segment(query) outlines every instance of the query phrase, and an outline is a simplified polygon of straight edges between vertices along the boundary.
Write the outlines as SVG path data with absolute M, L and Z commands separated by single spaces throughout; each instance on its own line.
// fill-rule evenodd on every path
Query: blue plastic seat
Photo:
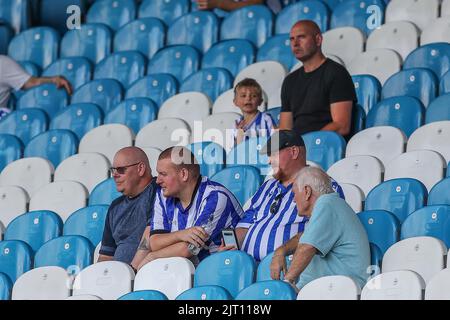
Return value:
M 298 62 L 298 61 L 293 54 L 290 45 L 289 34 L 287 33 L 285 34 L 279 34 L 272 37 L 267 40 L 258 50 L 257 57 L 257 62 L 264 61 L 277 61 L 284 65 L 287 70 L 291 70 Z
M 130 86 L 126 92 L 126 98 L 149 98 L 155 102 L 158 106 L 158 107 L 162 105 L 164 101 L 176 94 L 178 90 L 178 82 L 175 77 L 169 74 L 163 73 L 158 74 L 153 74 L 142 78 L 138 80 Z
M 221 286 L 211 285 L 201 286 L 189 289 L 180 294 L 175 300 L 231 300 L 233 299 L 229 292 Z
M 35 77 L 38 77 L 41 73 L 42 72 L 41 68 L 34 63 L 30 61 L 20 61 L 18 62 L 25 71 L 31 75 Z
M 42 245 L 36 253 L 34 260 L 34 268 L 49 266 L 58 266 L 67 270 L 68 274 L 76 274 L 83 269 L 91 264 L 92 264 L 93 254 L 94 249 L 89 240 L 81 236 L 72 235 L 70 236 L 62 236 L 51 240 Z
M 381 94 L 381 85 L 378 79 L 371 75 L 353 75 L 352 78 L 354 84 L 358 102 L 358 104 L 362 106 L 365 111 L 366 116 L 373 106 L 375 106 L 379 102 Z
M 374 5 L 378 7 L 381 15 L 379 22 L 381 26 L 384 22 L 385 4 L 383 0 L 346 0 L 341 3 L 334 8 L 331 17 L 330 25 L 330 29 L 347 26 L 355 27 L 361 30 L 365 35 L 369 35 L 375 28 L 371 29 L 368 28 L 369 22 L 373 12 L 369 10 L 367 10 L 369 6 Z
M 371 261 L 371 266 L 375 266 L 381 269 L 382 263 L 383 254 L 380 248 L 375 244 L 371 242 L 368 244 L 370 245 Z
M 101 242 L 107 213 L 109 206 L 105 205 L 95 205 L 79 209 L 70 215 L 66 221 L 64 225 L 63 231 L 63 235 L 78 235 L 83 236 L 89 240 L 94 247 Z
M 70 83 L 73 89 L 74 90 L 78 88 L 91 80 L 92 76 L 92 66 L 87 58 L 79 57 L 69 57 L 60 59 L 51 64 L 41 75 L 47 77 L 61 75 L 65 77 Z
M 389 247 L 396 243 L 399 239 L 400 233 L 400 227 L 401 225 L 399 221 L 393 214 L 388 211 L 384 210 L 367 210 L 361 212 L 357 215 L 364 227 L 367 233 L 369 241 L 370 242 L 378 246 L 383 254 L 387 251 Z
M 24 147 L 23 144 L 18 137 L 8 134 L 0 134 L 0 172 L 10 163 L 21 158 L 22 156 Z
M 273 280 L 270 273 L 270 266 L 274 253 L 274 251 L 263 258 L 263 260 L 258 264 L 256 281 L 264 281 Z M 285 260 L 287 268 L 289 268 L 291 264 L 292 260 L 292 257 L 286 256 Z M 280 276 L 281 277 L 279 278 L 284 279 L 284 275 L 282 271 Z
M 78 140 L 75 134 L 69 130 L 59 129 L 50 130 L 34 137 L 26 146 L 24 152 L 24 157 L 39 157 L 47 159 L 51 162 L 55 168 L 65 159 L 73 155 L 77 152 L 78 144 Z
M 89 206 L 98 205 L 110 205 L 114 200 L 123 195 L 117 191 L 115 183 L 113 178 L 110 178 L 103 181 L 96 186 L 92 191 L 89 198 Z
M 210 101 L 215 101 L 218 96 L 229 89 L 233 87 L 233 78 L 229 71 L 223 68 L 204 68 L 191 75 L 182 82 L 179 91 L 182 92 L 194 91 L 201 92 L 207 95 L 212 100 Z
M 426 236 L 433 237 L 442 240 L 448 248 L 450 245 L 450 205 L 435 205 L 424 207 L 412 213 L 403 223 L 401 229 L 401 240 L 413 237 Z
M 306 148 L 307 160 L 313 161 L 318 164 L 326 171 L 336 162 L 342 159 L 344 156 L 346 145 L 346 143 L 342 136 L 337 133 L 333 131 L 315 131 L 317 132 L 312 132 L 302 135 Z
M 28 244 L 35 253 L 45 242 L 60 236 L 62 232 L 63 223 L 60 217 L 55 212 L 44 210 L 40 211 L 33 211 L 20 215 L 10 222 L 5 232 L 4 239 L 7 240 L 20 240 Z
M 20 139 L 25 146 L 31 139 L 41 133 L 45 132 L 48 127 L 48 120 L 47 116 L 43 110 L 35 108 L 28 109 L 18 110 L 11 113 L 5 117 L 0 120 L 0 134 L 10 134 L 14 135 Z
M 124 88 L 127 88 L 134 82 L 145 75 L 146 59 L 142 54 L 137 51 L 125 51 L 121 52 L 117 52 L 107 57 L 95 66 L 94 79 L 116 79 L 122 84 Z
M 366 128 L 377 126 L 392 126 L 401 129 L 405 134 L 408 137 L 418 128 L 424 123 L 425 114 L 425 110 L 421 102 L 417 98 L 406 96 L 400 96 L 385 99 L 381 101 L 370 110 L 366 119 Z
M 447 178 L 445 178 L 433 186 L 433 187 L 430 191 L 427 204 L 430 205 L 450 205 L 450 179 L 448 175 L 447 174 Z
M 220 40 L 237 39 L 245 39 L 251 42 L 257 47 L 261 47 L 272 34 L 273 24 L 273 18 L 272 13 L 267 6 L 259 5 L 251 5 L 233 11 L 222 21 L 220 31 Z
M 418 180 L 411 178 L 399 178 L 386 181 L 373 188 L 366 197 L 365 206 L 365 210 L 386 210 L 395 215 L 400 222 L 400 223 L 404 221 L 408 215 L 425 205 L 427 196 L 427 190 L 423 183 Z
M 140 6 L 138 14 L 139 18 L 150 17 L 155 17 L 161 19 L 168 26 L 170 26 L 174 20 L 189 12 L 189 0 L 168 0 L 143 0 Z
M 323 0 L 323 1 L 328 7 L 332 12 L 337 6 L 346 1 L 348 0 Z
M 403 65 L 403 69 L 418 68 L 426 68 L 432 70 L 437 77 L 440 78 L 447 72 L 450 70 L 450 43 L 432 43 L 430 44 L 423 45 L 417 48 L 408 55 L 405 60 Z
M 128 293 L 120 297 L 118 300 L 168 300 L 167 296 L 163 293 L 159 291 L 155 290 L 143 290 L 139 291 L 136 291 Z
M 426 110 L 425 119 L 426 124 L 433 122 L 450 120 L 450 93 L 444 94 L 438 97 L 430 103 Z
M 254 260 L 251 256 L 244 252 L 236 250 L 237 251 L 226 251 L 213 254 L 202 260 L 196 269 L 194 277 L 194 287 L 209 285 L 216 285 L 224 288 L 235 298 L 239 292 L 254 282 L 256 271 L 256 265 Z
M 382 99 L 384 99 L 396 96 L 411 96 L 419 99 L 426 108 L 432 100 L 436 97 L 438 89 L 438 82 L 433 72 L 427 69 L 421 68 L 414 68 L 401 71 L 393 75 L 387 79 L 382 88 Z
M 2 24 L 0 21 L 0 54 L 2 55 L 6 55 L 7 53 L 9 44 L 11 40 L 14 36 L 14 32 L 12 28 L 7 24 Z
M 12 284 L 11 281 L 7 275 L 3 273 L 0 273 L 0 301 L 5 300 L 9 300 L 11 295 L 12 288 Z
M 111 52 L 112 42 L 112 34 L 109 28 L 102 24 L 83 24 L 82 28 L 69 31 L 65 34 L 61 41 L 61 48 L 60 57 L 84 57 L 89 59 L 94 64 L 98 63 L 106 57 Z
M 212 45 L 218 41 L 218 36 L 219 24 L 216 15 L 207 11 L 196 11 L 182 16 L 174 21 L 169 27 L 167 34 L 167 44 L 170 45 L 182 45 L 180 44 L 190 45 L 194 47 L 202 53 L 206 52 Z
M 136 135 L 140 130 L 140 129 L 157 118 L 158 111 L 158 107 L 152 100 L 145 98 L 131 98 L 123 101 L 114 107 L 106 114 L 104 124 L 117 123 L 123 124 L 129 127 Z
M 297 21 L 302 20 L 311 20 L 315 22 L 319 27 L 322 33 L 328 30 L 329 18 L 329 11 L 327 7 L 323 2 L 316 0 L 303 0 L 305 1 L 298 2 L 291 4 L 283 9 L 282 11 L 277 14 L 275 26 L 275 34 L 289 33 L 291 28 Z
M 365 128 L 365 124 L 366 114 L 364 109 L 361 105 L 357 104 L 355 105 L 354 103 L 352 110 L 352 123 L 350 132 L 350 136 L 352 136 L 357 133 L 361 131 Z
M 78 104 L 73 104 L 60 111 L 57 115 L 55 115 L 51 121 L 50 125 L 50 129 L 65 129 L 70 130 L 76 135 L 79 140 L 89 131 L 103 123 L 103 117 L 101 109 L 95 104 L 89 103 L 76 103 Z
M 149 75 L 157 73 L 167 73 L 172 75 L 180 82 L 181 82 L 199 69 L 200 63 L 200 54 L 194 47 L 186 45 L 175 45 L 166 47 L 157 52 L 149 62 L 147 74 Z
M 257 282 L 245 288 L 236 296 L 235 300 L 259 300 L 257 301 L 266 300 L 296 300 L 297 294 L 293 288 L 290 284 L 283 281 L 277 280 L 269 280 L 267 281 L 263 281 Z
M 27 29 L 31 26 L 31 8 L 29 0 L 13 0 L 15 1 L 7 0 L 0 0 L 0 19 L 8 23 L 14 30 L 17 33 Z
M 88 2 L 85 0 L 60 0 L 56 1 L 52 0 L 42 0 L 38 1 L 30 1 L 32 2 L 36 2 L 39 7 L 39 19 L 41 25 L 49 26 L 57 30 L 61 34 L 63 34 L 69 30 L 67 26 L 68 20 L 69 15 L 67 11 L 70 6 L 75 6 L 79 9 L 82 16 L 85 16 L 87 8 Z M 69 20 L 69 22 L 75 22 Z
M 117 80 L 111 79 L 101 79 L 99 80 L 94 80 L 84 85 L 74 92 L 72 96 L 71 102 L 72 104 L 79 103 L 93 103 L 97 105 L 102 109 L 103 113 L 106 113 L 110 110 L 116 105 L 122 101 L 123 93 L 123 89 L 121 84 Z
M 442 95 L 446 93 L 450 93 L 450 69 L 448 72 L 443 75 L 440 81 L 439 88 L 439 94 Z
M 267 142 L 267 137 L 258 137 L 256 138 L 251 138 L 242 142 L 229 151 L 226 158 L 226 163 L 227 167 L 239 165 L 249 165 L 254 166 L 262 170 L 266 169 L 270 166 L 269 164 L 267 155 L 261 155 L 259 151 Z
M 165 36 L 165 28 L 163 22 L 156 18 L 142 18 L 144 19 L 135 20 L 125 25 L 116 32 L 114 38 L 114 52 L 123 51 L 128 51 L 133 50 L 138 51 L 148 58 L 152 58 L 155 53 L 164 46 Z
M 13 284 L 23 273 L 29 271 L 32 267 L 32 249 L 25 242 L 18 240 L 12 240 L 8 241 L 0 241 L 0 272 L 6 274 Z
M 199 142 L 190 144 L 186 147 L 195 155 L 197 161 L 200 166 L 200 172 L 202 176 L 206 176 L 210 178 L 215 174 L 220 171 L 225 167 L 225 151 L 219 144 L 212 142 Z
M 45 68 L 57 59 L 59 50 L 59 45 L 60 37 L 56 30 L 48 27 L 36 27 L 22 32 L 14 37 L 9 44 L 8 55 L 17 61 L 30 61 L 42 68 Z
M 16 107 L 17 109 L 32 108 L 39 108 L 45 111 L 50 118 L 56 114 L 62 109 L 68 105 L 69 98 L 67 91 L 63 88 L 58 89 L 55 84 L 44 84 L 32 88 L 28 90 L 21 96 L 17 102 Z
M 270 115 L 274 121 L 274 123 L 277 125 L 275 126 L 279 126 L 280 116 L 281 111 L 281 107 L 274 107 L 276 108 L 271 108 L 266 110 L 265 113 Z
M 87 23 L 102 23 L 106 25 L 115 31 L 119 29 L 126 24 L 135 19 L 136 15 L 136 4 L 134 0 L 115 0 L 113 1 L 95 1 L 89 9 L 87 13 L 86 18 Z
M 216 44 L 207 51 L 203 57 L 202 64 L 202 68 L 219 67 L 227 69 L 234 77 L 243 69 L 254 62 L 255 56 L 255 51 L 253 46 L 249 41 L 241 39 L 237 39 L 231 40 L 222 41 Z

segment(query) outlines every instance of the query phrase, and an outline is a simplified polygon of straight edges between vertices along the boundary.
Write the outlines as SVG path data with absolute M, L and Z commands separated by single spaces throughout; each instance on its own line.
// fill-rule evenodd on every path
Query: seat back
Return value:
M 443 94 L 431 102 L 426 110 L 425 120 L 425 124 L 428 124 L 432 122 L 445 121 L 450 120 L 450 94 Z
M 358 104 L 362 106 L 365 111 L 366 115 L 372 108 L 374 106 L 379 102 L 381 93 L 381 85 L 379 81 L 376 77 L 369 75 L 353 75 L 352 79 L 354 83 Z
M 87 23 L 101 23 L 106 25 L 112 29 L 112 30 L 116 31 L 129 22 L 135 19 L 136 15 L 136 4 L 134 0 L 115 0 L 114 2 L 104 1 L 98 1 L 93 3 L 89 9 L 87 13 L 86 19 Z
M 326 171 L 331 166 L 335 163 L 343 158 L 346 146 L 346 143 L 342 136 L 335 132 L 331 131 L 318 131 L 305 134 L 302 137 L 305 143 L 306 149 L 307 159 L 314 162 L 318 164 Z
M 31 9 L 30 2 L 26 0 L 11 1 L 7 0 L 0 0 L 0 16 L 2 20 L 8 22 L 14 30 L 16 34 L 27 29 L 31 26 Z
M 363 210 L 364 194 L 362 190 L 357 186 L 353 184 L 345 183 L 341 183 L 340 185 L 345 196 L 345 200 L 355 212 L 355 213 L 359 213 Z
M 448 142 L 450 138 L 450 121 L 440 121 L 438 122 L 434 122 L 423 126 L 414 131 L 408 140 L 407 151 L 420 150 L 432 150 L 438 153 L 443 156 L 446 162 L 450 162 L 450 149 L 448 146 Z
M 160 74 L 155 74 L 144 77 L 137 81 L 133 84 L 128 89 L 126 93 L 126 98 L 149 98 L 155 102 L 158 107 L 169 98 L 177 93 L 178 89 L 178 83 L 176 79 L 171 75 L 166 73 L 158 73 Z
M 270 264 L 271 264 L 274 253 L 275 252 L 272 252 L 265 256 L 258 265 L 257 268 L 257 273 L 256 280 L 257 282 L 262 281 L 264 281 L 273 280 L 270 273 Z M 293 259 L 293 255 L 290 255 L 285 257 L 286 265 L 287 268 L 289 268 L 291 264 Z M 282 271 L 280 274 L 280 279 L 283 280 L 284 278 L 284 274 Z
M 43 71 L 42 76 L 46 76 L 46 77 L 62 75 L 69 81 L 71 85 L 74 90 L 78 88 L 91 80 L 92 76 L 92 68 L 91 64 L 87 58 L 81 57 L 69 57 L 65 58 L 62 58 L 54 62 Z
M 205 94 L 209 97 L 210 101 L 215 101 L 218 96 L 224 92 L 232 87 L 232 77 L 228 70 L 221 68 L 206 68 L 200 70 L 186 78 L 183 82 L 180 87 L 180 92 L 187 92 L 194 91 L 201 92 Z
M 296 292 L 291 285 L 283 281 L 277 280 L 270 280 L 268 281 L 261 281 L 254 283 L 240 291 L 238 295 L 235 298 L 235 300 L 295 300 L 296 296 Z
M 143 0 L 140 6 L 138 14 L 139 18 L 150 17 L 155 17 L 160 19 L 168 26 L 170 26 L 174 20 L 189 12 L 189 0 L 170 1 L 160 0 Z
M 363 32 L 359 29 L 355 27 L 349 26 L 345 26 L 328 30 L 323 34 L 323 38 L 322 49 L 326 56 L 330 55 L 334 55 L 338 57 L 348 66 L 350 63 L 356 56 L 364 51 L 364 47 L 365 37 Z
M 223 148 L 219 145 L 215 143 L 211 142 L 200 142 L 196 143 L 193 143 L 187 146 L 187 147 L 194 155 L 197 161 L 200 166 L 200 173 L 202 176 L 206 176 L 210 178 L 220 171 L 225 167 L 225 152 Z
M 153 121 L 141 129 L 136 136 L 135 145 L 139 147 L 153 147 L 161 149 L 159 150 L 164 150 L 171 146 L 180 145 L 186 146 L 189 143 L 191 134 L 189 126 L 185 121 L 180 119 L 169 118 L 167 119 L 161 119 Z
M 28 271 L 32 268 L 32 249 L 25 243 L 21 241 L 17 240 L 12 240 L 8 241 L 0 241 L 0 272 L 7 275 L 12 284 L 24 273 Z
M 175 300 L 233 300 L 230 294 L 227 290 L 220 286 L 212 285 L 208 285 L 206 286 L 201 286 L 189 289 L 180 294 Z
M 297 21 L 302 20 L 311 20 L 315 22 L 319 27 L 322 33 L 328 30 L 329 18 L 329 11 L 326 4 L 322 2 L 314 0 L 307 0 L 299 2 L 293 3 L 283 8 L 276 16 L 275 31 L 276 34 L 289 33 L 291 28 Z
M 426 68 L 432 70 L 437 77 L 440 78 L 450 69 L 450 43 L 438 43 L 422 44 L 422 45 L 409 54 L 405 60 L 403 66 L 404 69 L 419 68 Z
M 32 108 L 38 108 L 44 110 L 50 118 L 52 117 L 68 105 L 69 100 L 67 91 L 63 88 L 59 89 L 53 84 L 43 84 L 36 87 L 30 89 L 25 92 L 18 100 L 16 105 L 17 109 Z
M 0 188 L 0 220 L 4 227 L 8 226 L 8 224 L 18 216 L 22 214 L 27 211 L 27 205 L 29 201 L 29 197 L 25 190 L 19 187 L 15 186 L 4 186 Z
M 21 158 L 23 154 L 23 144 L 18 137 L 8 134 L 0 134 L 0 172 L 10 163 Z
M 322 277 L 312 281 L 305 285 L 299 293 L 298 292 L 297 300 L 358 300 L 361 293 L 361 289 L 357 283 L 351 278 L 346 276 L 337 275 L 335 276 L 330 276 Z
M 72 96 L 71 102 L 72 104 L 79 103 L 93 103 L 97 105 L 101 108 L 104 113 L 106 113 L 121 101 L 123 96 L 123 89 L 121 84 L 117 80 L 111 79 L 101 79 L 99 80 L 94 80 L 84 85 L 74 92 Z
M 115 183 L 113 177 L 105 180 L 100 183 L 94 188 L 90 194 L 89 199 L 89 206 L 98 205 L 107 205 L 109 206 L 113 200 L 123 195 L 117 191 Z
M 47 130 L 48 126 L 48 119 L 46 114 L 43 110 L 36 108 L 26 108 L 28 109 L 17 110 L 12 112 L 1 119 L 0 124 L 0 133 L 5 134 L 9 134 L 14 135 L 19 138 L 24 145 L 28 144 L 31 139 L 41 133 Z
M 430 191 L 428 198 L 427 204 L 430 205 L 450 205 L 450 196 L 448 192 L 448 191 L 450 187 L 450 178 L 447 174 L 447 177 L 436 184 L 433 187 Z M 448 172 L 448 167 L 447 170 Z
M 137 291 L 128 293 L 120 297 L 118 300 L 168 300 L 167 296 L 163 293 L 160 292 L 156 290 L 140 290 L 142 291 Z
M 411 0 L 394 0 L 389 3 L 386 9 L 386 22 L 404 20 L 413 22 L 421 31 L 431 22 L 438 17 L 439 11 L 439 6 L 440 2 L 437 0 L 430 0 L 432 1 L 422 0 L 417 1 Z
M 266 61 L 276 61 L 282 64 L 286 69 L 286 70 L 290 70 L 298 61 L 293 54 L 290 46 L 289 33 L 282 33 L 284 34 L 279 34 L 267 39 L 267 40 L 259 49 L 257 55 L 257 62 Z
M 251 138 L 233 147 L 233 149 L 227 154 L 226 163 L 228 167 L 239 165 L 249 165 L 254 166 L 260 169 L 261 175 L 266 175 L 270 169 L 269 168 L 268 159 L 267 155 L 261 155 L 259 152 L 261 149 L 267 142 L 267 137 L 259 137 L 255 138 Z
M 434 276 L 428 283 L 425 290 L 425 300 L 450 300 L 450 294 L 447 289 L 450 284 L 450 268 L 446 268 Z
M 7 275 L 3 273 L 0 273 L 0 300 L 9 300 L 10 298 L 12 288 L 12 284 L 11 281 Z

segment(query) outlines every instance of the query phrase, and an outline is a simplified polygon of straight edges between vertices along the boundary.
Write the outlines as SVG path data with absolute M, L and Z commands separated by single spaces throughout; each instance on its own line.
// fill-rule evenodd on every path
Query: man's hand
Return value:
M 202 227 L 196 226 L 192 227 L 184 230 L 178 231 L 178 236 L 180 240 L 194 245 L 197 247 L 202 247 L 204 246 L 206 241 L 208 240 L 209 236 Z
M 137 272 L 138 271 L 146 264 L 156 259 L 156 258 L 151 251 L 140 263 L 137 268 Z
M 234 250 L 238 250 L 237 249 L 234 245 L 225 246 L 224 241 L 223 243 L 223 238 L 221 244 L 219 247 L 217 251 L 218 252 Z
M 216 8 L 219 8 L 219 1 L 215 0 L 197 0 L 197 5 L 199 10 L 208 10 Z
M 68 93 L 70 96 L 72 93 L 72 88 L 70 84 L 64 77 L 60 76 L 55 76 L 50 78 L 51 82 L 55 84 L 58 89 L 64 87 L 65 89 Z
M 275 252 L 272 258 L 272 260 L 270 266 L 270 270 L 271 278 L 275 280 L 280 280 L 281 273 L 282 271 L 285 275 L 287 272 L 287 267 L 286 263 L 285 256 L 284 254 Z

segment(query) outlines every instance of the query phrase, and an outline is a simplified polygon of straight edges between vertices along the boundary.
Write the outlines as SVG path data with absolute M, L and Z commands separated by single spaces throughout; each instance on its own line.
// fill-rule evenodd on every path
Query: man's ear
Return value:
M 310 186 L 306 185 L 304 186 L 305 190 L 305 197 L 307 201 L 309 201 L 312 195 L 312 188 Z
M 323 41 L 323 37 L 319 32 L 315 37 L 315 41 L 317 46 L 321 46 Z
M 182 168 L 180 171 L 181 178 L 183 182 L 184 182 L 188 181 L 189 177 L 189 170 L 185 169 L 187 168 Z
M 298 147 L 293 147 L 295 148 L 291 148 L 291 150 L 292 158 L 296 160 L 297 159 L 299 158 L 300 150 Z

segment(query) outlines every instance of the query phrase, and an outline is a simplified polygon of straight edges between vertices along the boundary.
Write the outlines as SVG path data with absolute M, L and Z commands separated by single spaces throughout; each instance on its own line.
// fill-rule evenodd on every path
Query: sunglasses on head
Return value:
M 274 199 L 274 201 L 271 205 L 269 210 L 271 214 L 275 214 L 279 209 L 281 202 L 282 197 L 283 199 L 283 195 L 281 191 Z
M 119 174 L 121 175 L 125 173 L 127 168 L 140 164 L 142 162 L 138 162 L 136 163 L 124 166 L 118 167 L 111 167 L 109 170 L 111 174 L 112 175 Z

